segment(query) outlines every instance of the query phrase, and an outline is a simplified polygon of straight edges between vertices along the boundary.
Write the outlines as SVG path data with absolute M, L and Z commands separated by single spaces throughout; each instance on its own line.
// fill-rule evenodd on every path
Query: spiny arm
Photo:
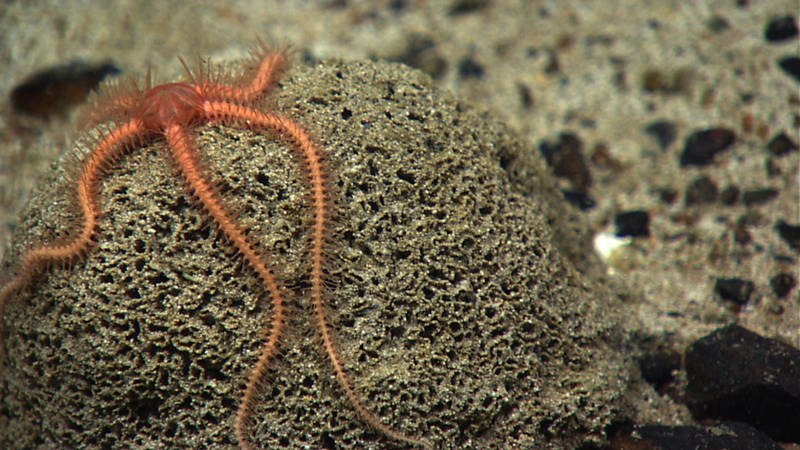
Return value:
M 324 171 L 322 165 L 320 153 L 311 137 L 294 121 L 283 116 L 268 114 L 246 107 L 223 102 L 206 102 L 203 106 L 206 117 L 224 122 L 233 122 L 242 124 L 253 129 L 259 129 L 277 134 L 292 142 L 302 161 L 310 183 L 312 205 L 311 274 L 311 298 L 318 329 L 321 335 L 323 348 L 333 368 L 335 376 L 347 398 L 362 420 L 390 438 L 418 446 L 430 448 L 430 444 L 424 440 L 405 435 L 384 424 L 371 412 L 365 407 L 346 374 L 335 346 L 331 326 L 325 315 L 325 302 L 323 297 L 324 273 L 324 248 L 330 211 Z
M 263 377 L 271 361 L 278 352 L 279 341 L 285 327 L 286 315 L 282 290 L 272 271 L 261 256 L 249 242 L 237 223 L 231 216 L 218 196 L 214 187 L 202 172 L 191 137 L 183 127 L 177 125 L 167 126 L 165 134 L 174 158 L 183 177 L 200 203 L 251 267 L 256 271 L 271 299 L 272 313 L 268 338 L 262 347 L 259 359 L 248 381 L 246 389 L 238 411 L 235 432 L 241 448 L 246 449 L 251 448 L 246 432 L 260 381 Z
M 137 120 L 131 120 L 110 131 L 89 153 L 77 181 L 76 192 L 83 222 L 78 233 L 63 243 L 35 247 L 25 254 L 15 270 L 15 275 L 0 290 L 0 320 L 4 317 L 6 305 L 11 296 L 28 286 L 34 277 L 52 265 L 68 263 L 83 257 L 92 243 L 100 212 L 98 199 L 101 181 L 106 170 L 116 163 L 120 158 L 142 134 L 142 122 Z

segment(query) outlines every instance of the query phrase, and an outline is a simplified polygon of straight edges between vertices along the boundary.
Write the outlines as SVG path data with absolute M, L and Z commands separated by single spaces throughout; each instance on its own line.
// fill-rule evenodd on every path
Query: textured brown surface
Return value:
M 586 441 L 598 442 L 619 403 L 628 375 L 619 353 L 606 345 L 616 341 L 616 315 L 606 296 L 590 288 L 555 249 L 548 219 L 575 242 L 565 218 L 552 215 L 552 188 L 541 166 L 502 126 L 435 89 L 427 77 L 397 65 L 356 63 L 292 68 L 277 94 L 277 108 L 304 123 L 329 154 L 339 217 L 332 248 L 330 304 L 341 352 L 358 391 L 385 422 L 412 435 L 423 435 L 445 448 L 554 445 L 571 447 Z M 257 351 L 270 309 L 257 299 L 262 290 L 181 189 L 159 143 L 137 151 L 118 165 L 104 185 L 99 244 L 83 263 L 54 271 L 9 307 L 7 351 L 0 425 L 1 445 L 106 445 L 179 446 L 234 445 L 232 427 L 235 408 Z M 201 127 L 198 140 L 210 172 L 252 236 L 272 254 L 280 275 L 292 291 L 290 332 L 284 342 L 285 354 L 266 383 L 263 401 L 256 410 L 255 443 L 265 446 L 361 446 L 387 442 L 360 422 L 340 394 L 317 346 L 304 297 L 306 193 L 291 149 L 266 137 L 230 128 Z M 63 167 L 56 169 L 41 186 L 26 209 L 7 265 L 29 241 L 56 236 L 71 215 Z

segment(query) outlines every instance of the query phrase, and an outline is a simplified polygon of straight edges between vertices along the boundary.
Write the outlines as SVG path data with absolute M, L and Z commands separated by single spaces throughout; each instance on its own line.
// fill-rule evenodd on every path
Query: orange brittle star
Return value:
M 310 278 L 313 313 L 325 354 L 330 362 L 336 379 L 348 400 L 362 420 L 390 438 L 413 445 L 430 446 L 427 442 L 401 433 L 384 424 L 365 407 L 346 374 L 333 341 L 332 328 L 325 314 L 324 283 L 325 245 L 331 205 L 321 153 L 308 133 L 293 120 L 275 113 L 263 112 L 257 107 L 288 65 L 286 52 L 270 52 L 261 44 L 253 53 L 253 62 L 244 76 L 234 77 L 202 67 L 194 73 L 184 66 L 192 83 L 182 82 L 151 86 L 149 72 L 144 90 L 134 83 L 117 86 L 98 98 L 89 118 L 90 127 L 111 120 L 117 125 L 107 129 L 81 163 L 75 189 L 82 222 L 72 237 L 63 242 L 35 247 L 23 255 L 11 279 L 0 290 L 0 319 L 4 316 L 6 304 L 13 295 L 32 284 L 35 277 L 54 265 L 65 265 L 84 257 L 93 245 L 101 212 L 99 197 L 102 182 L 108 170 L 127 153 L 157 139 L 165 139 L 177 169 L 196 200 L 256 274 L 269 297 L 272 311 L 268 334 L 255 367 L 249 378 L 236 415 L 235 432 L 240 448 L 251 448 L 248 432 L 260 382 L 277 352 L 286 323 L 286 312 L 283 289 L 263 255 L 258 251 L 221 198 L 215 184 L 205 175 L 191 130 L 200 124 L 211 123 L 237 126 L 282 137 L 290 143 L 299 155 L 308 178 L 312 218 L 310 251 L 311 259 Z

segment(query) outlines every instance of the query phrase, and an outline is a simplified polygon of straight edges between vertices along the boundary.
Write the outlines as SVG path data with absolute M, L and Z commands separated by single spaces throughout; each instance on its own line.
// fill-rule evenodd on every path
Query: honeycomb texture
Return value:
M 326 150 L 337 217 L 331 228 L 328 302 L 341 356 L 359 394 L 381 420 L 409 435 L 426 437 L 438 448 L 560 447 L 603 442 L 603 429 L 615 416 L 630 370 L 616 349 L 616 313 L 611 300 L 589 282 L 557 248 L 578 254 L 578 228 L 563 211 L 540 162 L 500 122 L 436 89 L 425 75 L 393 63 L 329 63 L 291 68 L 278 87 L 270 106 L 302 123 Z M 262 288 L 184 189 L 171 165 L 163 142 L 134 150 L 113 169 L 103 185 L 99 242 L 85 259 L 68 268 L 55 268 L 9 305 L 0 412 L 0 446 L 7 448 L 62 447 L 98 448 L 233 447 L 235 410 L 262 341 L 271 311 Z M 307 299 L 308 208 L 305 181 L 292 148 L 270 136 L 229 127 L 203 126 L 196 129 L 198 147 L 225 199 L 259 247 L 268 254 L 289 294 L 289 329 L 254 413 L 253 442 L 258 448 L 368 448 L 398 446 L 363 424 L 343 397 L 320 350 Z M 36 191 L 16 234 L 16 244 L 4 262 L 3 272 L 34 242 L 59 239 L 73 220 L 71 164 L 87 148 L 79 142 Z

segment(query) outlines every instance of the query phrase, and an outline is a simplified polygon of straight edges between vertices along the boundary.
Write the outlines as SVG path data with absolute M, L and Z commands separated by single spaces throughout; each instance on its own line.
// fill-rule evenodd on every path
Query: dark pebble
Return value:
M 775 189 L 771 188 L 763 188 L 754 190 L 746 191 L 742 196 L 743 203 L 748 206 L 756 205 L 760 205 L 771 201 L 778 197 L 779 191 Z
M 800 225 L 791 225 L 782 220 L 779 220 L 775 227 L 781 237 L 788 243 L 790 247 L 796 250 L 800 250 Z
M 720 194 L 720 201 L 724 204 L 728 206 L 734 205 L 738 201 L 740 197 L 740 191 L 738 187 L 734 185 L 732 185 L 725 188 Z
M 667 94 L 675 94 L 683 92 L 689 92 L 691 87 L 692 76 L 690 71 L 686 70 L 678 70 L 669 75 L 659 70 L 648 70 L 643 74 L 642 81 L 642 89 L 648 92 Z
M 798 36 L 798 26 L 795 18 L 790 15 L 772 18 L 768 24 L 764 34 L 767 41 L 775 43 L 792 39 Z
M 82 61 L 75 61 L 64 65 L 55 66 L 34 74 L 12 89 L 10 96 L 11 103 L 14 109 L 19 112 L 45 118 L 62 113 L 74 106 L 83 102 L 92 90 L 96 89 L 99 83 L 107 76 L 117 74 L 121 71 L 111 63 L 89 64 Z
M 748 423 L 779 442 L 800 442 L 800 350 L 778 340 L 764 338 L 737 325 L 730 325 L 719 329 L 691 344 L 686 352 L 685 363 L 687 378 L 686 401 L 696 420 L 728 420 Z
M 800 57 L 792 56 L 787 57 L 781 58 L 778 62 L 779 67 L 790 76 L 800 83 Z
M 461 78 L 482 78 L 484 73 L 484 66 L 478 63 L 470 57 L 467 57 L 462 59 L 459 63 L 458 68 L 458 72 Z
M 776 136 L 768 143 L 767 148 L 769 152 L 776 156 L 781 156 L 787 153 L 798 150 L 798 144 L 793 141 L 787 134 L 782 132 Z
M 666 90 L 668 85 L 667 77 L 660 71 L 656 70 L 649 70 L 644 73 L 642 80 L 642 87 L 645 91 L 650 92 L 655 92 L 661 90 Z
M 451 5 L 449 12 L 450 15 L 457 15 L 471 13 L 479 10 L 484 8 L 489 5 L 489 0 L 455 0 Z
M 779 273 L 773 277 L 770 281 L 770 285 L 774 293 L 778 298 L 782 298 L 786 297 L 789 293 L 796 285 L 796 279 L 792 274 L 788 273 Z
M 745 305 L 749 300 L 751 295 L 754 290 L 754 284 L 752 281 L 735 278 L 726 279 L 718 278 L 716 281 L 714 289 L 720 296 L 724 300 L 733 302 L 739 305 Z
M 657 191 L 662 202 L 672 205 L 678 197 L 678 192 L 674 189 L 667 187 Z
M 712 33 L 717 34 L 721 33 L 730 29 L 730 24 L 726 18 L 719 15 L 715 15 L 708 21 L 707 26 Z
M 701 449 L 752 450 L 782 450 L 781 446 L 775 442 L 767 435 L 744 423 L 732 422 L 723 422 L 710 426 L 680 426 L 650 425 L 633 427 L 629 435 L 622 436 L 618 435 L 611 438 L 611 450 L 648 450 L 652 449 L 669 450 Z
M 581 210 L 588 210 L 593 208 L 596 204 L 592 197 L 586 193 L 581 191 L 563 190 L 562 189 L 562 193 L 568 202 Z
M 616 229 L 616 236 L 621 237 L 627 236 L 638 237 L 645 237 L 650 235 L 649 224 L 649 214 L 645 211 L 639 210 L 635 210 L 618 214 L 615 219 Z
M 520 102 L 524 109 L 530 109 L 534 104 L 534 97 L 532 92 L 529 86 L 523 83 L 519 82 L 517 84 L 517 88 L 520 98 Z
M 711 178 L 707 176 L 703 176 L 696 179 L 686 188 L 685 197 L 685 203 L 687 206 L 697 204 L 705 204 L 712 203 L 717 199 L 718 193 L 718 188 Z
M 591 183 L 591 175 L 583 153 L 584 144 L 578 136 L 572 133 L 561 133 L 555 142 L 542 141 L 539 147 L 549 166 L 552 167 L 554 174 L 560 177 L 569 179 L 574 189 L 578 191 L 585 192 Z
M 677 132 L 677 127 L 675 123 L 667 120 L 660 120 L 649 123 L 645 128 L 645 132 L 655 138 L 663 151 L 675 140 Z
M 392 0 L 389 5 L 390 9 L 391 9 L 395 11 L 401 11 L 405 10 L 408 6 L 408 1 L 406 0 Z
M 695 132 L 687 138 L 683 152 L 680 159 L 681 166 L 704 166 L 712 163 L 715 155 L 720 152 L 725 150 L 733 144 L 736 138 L 735 134 L 732 130 L 724 128 L 714 128 Z

